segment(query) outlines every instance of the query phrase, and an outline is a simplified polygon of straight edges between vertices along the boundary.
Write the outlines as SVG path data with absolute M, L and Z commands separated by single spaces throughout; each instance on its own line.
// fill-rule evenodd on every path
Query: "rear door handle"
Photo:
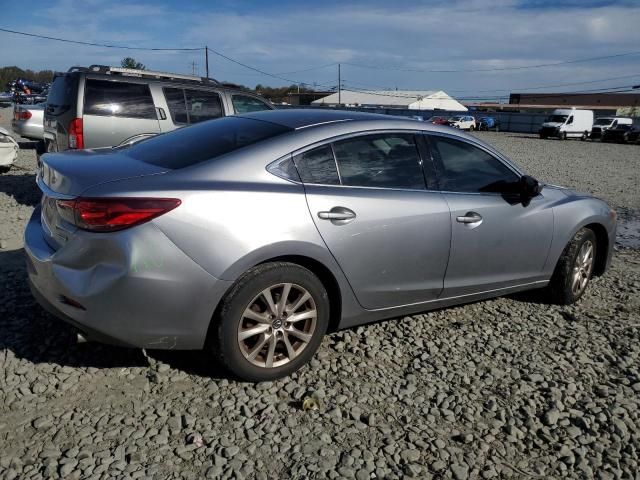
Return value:
M 477 223 L 482 221 L 482 216 L 479 214 L 475 212 L 468 212 L 463 216 L 457 216 L 456 218 L 457 222 L 465 224 L 470 224 Z
M 356 218 L 356 214 L 352 210 L 342 207 L 334 207 L 329 211 L 322 211 L 318 212 L 318 217 L 323 220 L 342 221 L 351 220 Z

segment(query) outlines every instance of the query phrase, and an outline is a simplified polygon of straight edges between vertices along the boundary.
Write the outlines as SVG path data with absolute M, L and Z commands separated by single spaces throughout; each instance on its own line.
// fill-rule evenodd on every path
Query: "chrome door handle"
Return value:
M 456 218 L 457 222 L 465 224 L 469 224 L 481 222 L 482 220 L 482 216 L 475 212 L 468 212 L 463 216 L 457 216 Z
M 335 207 L 328 211 L 322 211 L 318 212 L 318 218 L 326 220 L 350 220 L 355 218 L 356 216 L 355 212 L 345 208 L 341 207 Z

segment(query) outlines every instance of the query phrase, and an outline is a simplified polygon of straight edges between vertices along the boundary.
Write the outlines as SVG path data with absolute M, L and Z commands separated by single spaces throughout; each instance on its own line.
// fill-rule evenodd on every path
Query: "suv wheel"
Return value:
M 597 242 L 594 232 L 586 228 L 581 228 L 565 248 L 559 260 L 548 287 L 551 298 L 556 303 L 565 305 L 575 303 L 584 293 L 592 274 L 595 262 Z
M 296 264 L 280 262 L 260 265 L 252 269 L 240 278 L 224 299 L 215 320 L 210 347 L 229 371 L 241 379 L 255 382 L 273 380 L 290 374 L 309 361 L 321 343 L 329 322 L 329 304 L 327 292 L 320 280 L 310 271 Z

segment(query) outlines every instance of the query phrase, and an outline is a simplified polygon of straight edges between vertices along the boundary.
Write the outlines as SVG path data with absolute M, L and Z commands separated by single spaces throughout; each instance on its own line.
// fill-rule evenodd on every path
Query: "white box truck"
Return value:
M 590 135 L 593 125 L 594 113 L 590 110 L 581 110 L 574 108 L 556 109 L 545 121 L 542 125 L 539 131 L 540 138 L 556 137 L 560 139 L 575 138 L 579 138 L 585 141 Z
M 591 140 L 602 138 L 604 132 L 609 129 L 615 128 L 619 125 L 633 125 L 633 119 L 626 117 L 599 117 L 596 118 L 591 131 L 590 136 Z

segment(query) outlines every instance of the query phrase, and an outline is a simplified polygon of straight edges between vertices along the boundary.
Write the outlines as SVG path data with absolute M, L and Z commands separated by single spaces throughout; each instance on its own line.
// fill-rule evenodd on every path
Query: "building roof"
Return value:
M 400 90 L 364 91 L 342 90 L 340 94 L 336 93 L 317 100 L 311 103 L 318 105 L 336 105 L 340 104 L 344 105 L 367 106 L 397 107 L 401 107 L 413 109 L 437 109 L 459 111 L 466 111 L 465 107 L 443 91 L 416 91 Z

